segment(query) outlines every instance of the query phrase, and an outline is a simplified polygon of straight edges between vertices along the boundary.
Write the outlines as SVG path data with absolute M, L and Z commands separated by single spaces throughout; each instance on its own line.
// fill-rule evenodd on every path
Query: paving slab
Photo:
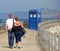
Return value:
M 7 32 L 0 34 L 0 51 L 41 51 L 41 50 L 38 43 L 38 35 L 36 30 L 32 30 L 26 29 L 27 33 L 26 32 L 25 37 L 22 37 L 21 48 L 20 49 L 16 48 L 15 47 L 16 46 L 14 42 L 14 47 L 13 49 L 9 49 L 8 44 L 8 36 Z

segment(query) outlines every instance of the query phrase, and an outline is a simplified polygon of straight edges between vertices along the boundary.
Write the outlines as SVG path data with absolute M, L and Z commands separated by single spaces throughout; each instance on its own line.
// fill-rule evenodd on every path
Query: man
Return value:
M 14 33 L 12 32 L 13 22 L 12 14 L 9 14 L 8 17 L 9 17 L 6 21 L 6 28 L 8 31 L 8 38 L 9 48 L 13 49 L 11 48 L 13 48 L 14 40 Z

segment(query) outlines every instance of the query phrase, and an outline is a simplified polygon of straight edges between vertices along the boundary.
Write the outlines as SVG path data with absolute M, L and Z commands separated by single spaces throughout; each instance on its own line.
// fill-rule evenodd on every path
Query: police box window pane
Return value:
M 36 14 L 34 14 L 34 17 L 36 17 Z
M 33 17 L 31 13 L 30 15 L 31 19 Z

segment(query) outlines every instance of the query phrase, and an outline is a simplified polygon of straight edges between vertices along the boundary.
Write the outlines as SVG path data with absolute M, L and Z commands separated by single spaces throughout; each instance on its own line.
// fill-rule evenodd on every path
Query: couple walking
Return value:
M 15 37 L 16 43 L 16 47 L 20 48 L 21 36 L 22 32 L 21 34 L 21 30 L 20 26 L 23 27 L 23 24 L 22 23 L 18 21 L 18 17 L 15 17 L 13 20 L 13 16 L 14 15 L 10 14 L 7 16 L 9 17 L 6 21 L 6 28 L 8 31 L 8 40 L 9 48 L 11 48 L 12 50 L 14 43 L 14 35 Z M 14 24 L 15 30 L 13 33 L 12 28 Z

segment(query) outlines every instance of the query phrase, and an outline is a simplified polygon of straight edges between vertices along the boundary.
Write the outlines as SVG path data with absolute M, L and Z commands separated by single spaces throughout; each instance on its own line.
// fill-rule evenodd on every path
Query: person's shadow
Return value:
M 4 48 L 9 48 L 9 46 L 1 46 Z M 15 48 L 16 48 L 16 46 L 12 47 Z M 22 48 L 24 47 L 19 47 Z
M 9 48 L 9 46 L 1 46 L 4 48 Z

